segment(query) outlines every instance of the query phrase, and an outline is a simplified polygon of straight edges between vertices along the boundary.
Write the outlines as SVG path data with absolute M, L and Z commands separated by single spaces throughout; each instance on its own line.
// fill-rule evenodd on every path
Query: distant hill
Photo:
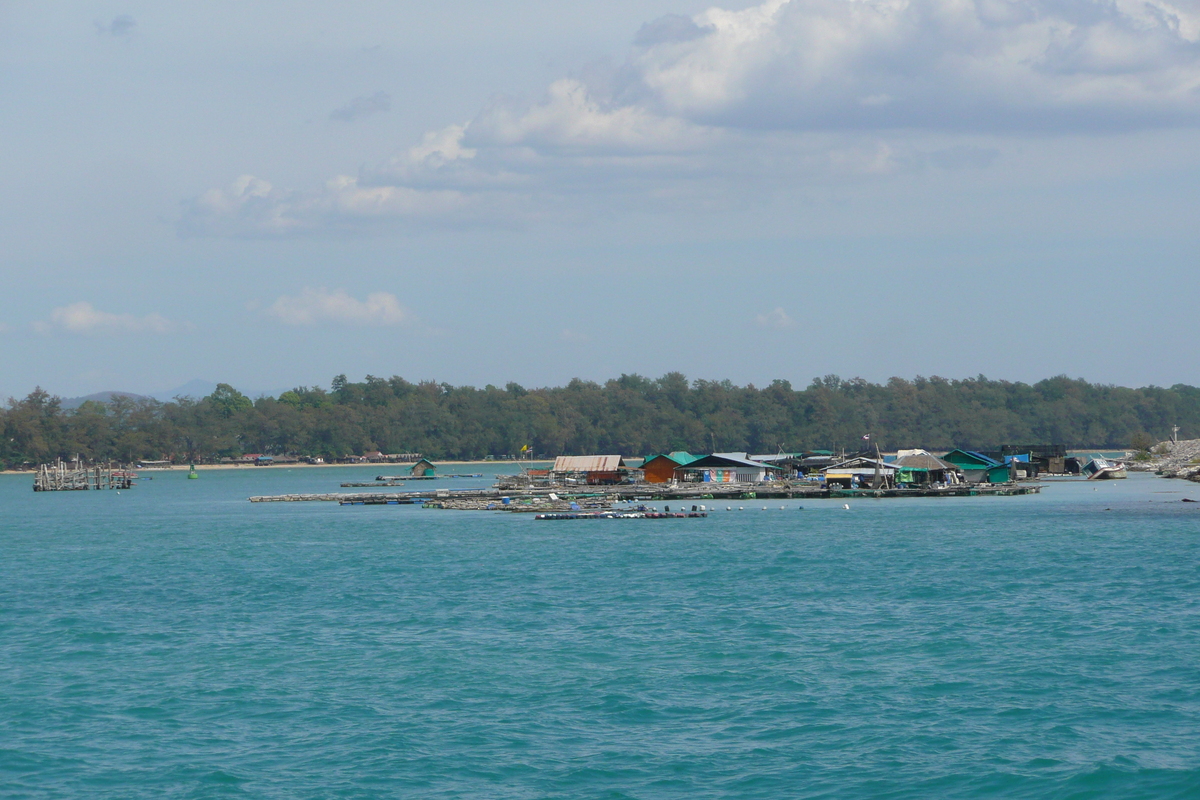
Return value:
M 79 397 L 62 399 L 62 410 L 74 410 L 87 401 L 93 401 L 107 403 L 116 397 L 124 397 L 136 400 L 156 400 L 162 402 L 171 402 L 177 397 L 188 397 L 199 400 L 212 394 L 218 384 L 214 382 L 198 379 L 194 379 L 173 389 L 152 392 L 146 395 L 123 391 L 103 391 Z M 248 392 L 247 397 L 256 398 L 265 395 L 273 398 L 288 390 L 282 389 L 274 392 Z
M 61 403 L 62 410 L 72 410 L 78 408 L 86 402 L 91 401 L 105 403 L 111 402 L 114 398 L 121 397 L 128 398 L 134 400 L 148 400 L 153 398 L 146 396 L 128 392 L 118 391 L 103 391 L 79 397 L 71 398 L 64 398 Z

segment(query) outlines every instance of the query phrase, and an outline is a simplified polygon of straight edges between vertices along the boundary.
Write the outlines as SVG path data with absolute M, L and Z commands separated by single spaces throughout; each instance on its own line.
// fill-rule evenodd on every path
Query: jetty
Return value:
M 39 466 L 34 478 L 33 491 L 37 492 L 52 491 L 69 491 L 111 489 L 131 489 L 136 474 L 125 470 L 114 469 L 109 465 L 86 466 L 79 459 L 69 463 L 60 459 L 53 464 L 43 464 Z

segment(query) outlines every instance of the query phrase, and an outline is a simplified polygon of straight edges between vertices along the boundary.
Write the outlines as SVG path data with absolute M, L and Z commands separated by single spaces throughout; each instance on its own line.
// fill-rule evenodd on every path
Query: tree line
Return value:
M 772 453 L 782 451 L 859 449 L 865 435 L 882 448 L 991 449 L 1007 444 L 1063 444 L 1072 448 L 1143 448 L 1168 437 L 1177 424 L 1182 438 L 1200 437 L 1200 389 L 1190 386 L 1126 388 L 1058 376 L 1030 384 L 987 379 L 893 378 L 883 384 L 831 376 L 815 379 L 803 390 L 779 379 L 764 387 L 734 385 L 731 381 L 690 380 L 674 371 L 654 380 L 634 373 L 600 383 L 576 379 L 561 387 L 527 389 L 515 383 L 481 388 L 369 376 L 357 383 L 339 374 L 328 388 L 301 386 L 277 396 L 251 399 L 226 383 L 201 400 L 183 396 L 168 402 L 117 396 L 109 402 L 88 401 L 73 410 L 40 388 L 0 409 L 0 460 L 7 468 L 81 456 L 87 460 L 129 462 L 146 459 L 203 462 L 252 453 L 338 458 L 353 454 L 419 452 L 434 459 L 472 459 L 518 453 L 525 445 L 540 457 L 567 454 L 615 453 L 632 456 L 671 451 Z

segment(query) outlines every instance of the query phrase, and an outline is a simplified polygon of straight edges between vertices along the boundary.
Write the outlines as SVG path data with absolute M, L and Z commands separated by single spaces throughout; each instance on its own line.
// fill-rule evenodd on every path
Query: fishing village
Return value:
M 1006 496 L 1040 493 L 1039 476 L 1050 475 L 1099 480 L 1125 477 L 1118 462 L 1069 456 L 1063 446 L 1008 448 L 991 454 L 960 449 L 937 455 L 918 448 L 885 455 L 877 450 L 848 455 L 822 451 L 771 454 L 717 453 L 698 455 L 679 451 L 628 460 L 619 455 L 558 456 L 551 465 L 523 464 L 515 474 L 500 475 L 492 486 L 459 489 L 436 487 L 395 490 L 409 480 L 437 478 L 437 466 L 424 458 L 395 475 L 379 475 L 375 483 L 345 482 L 341 488 L 373 488 L 374 492 L 339 492 L 253 496 L 251 503 L 325 501 L 349 505 L 419 505 L 432 509 L 537 513 L 546 519 L 617 518 L 666 518 L 701 516 L 721 502 L 805 499 Z M 680 506 L 648 507 L 645 503 L 675 501 Z M 439 477 L 479 477 L 450 474 Z
M 671 519 L 705 517 L 710 510 L 745 510 L 745 503 L 782 500 L 1004 497 L 1039 494 L 1049 480 L 1105 481 L 1126 478 L 1128 470 L 1153 471 L 1162 476 L 1200 480 L 1200 442 L 1172 441 L 1154 459 L 1128 452 L 1121 458 L 1069 453 L 1063 445 L 1006 446 L 988 451 L 957 449 L 937 453 L 922 449 L 904 449 L 885 454 L 877 448 L 851 453 L 822 450 L 755 455 L 743 452 L 689 453 L 682 450 L 629 459 L 619 454 L 557 456 L 553 461 L 533 461 L 531 452 L 488 462 L 506 465 L 489 486 L 478 486 L 484 472 L 447 471 L 419 453 L 385 454 L 378 452 L 338 459 L 338 466 L 391 465 L 372 480 L 342 481 L 339 490 L 249 496 L 251 503 L 331 502 L 346 506 L 416 505 L 426 509 L 526 513 L 545 520 L 606 519 Z M 36 469 L 32 488 L 38 492 L 134 488 L 137 479 L 154 480 L 152 473 L 175 468 L 169 461 L 145 461 L 123 466 L 59 460 Z M 323 460 L 247 454 L 209 468 L 328 466 Z M 473 479 L 474 485 L 457 488 L 446 484 L 453 479 Z M 193 480 L 201 477 L 192 463 L 186 477 Z

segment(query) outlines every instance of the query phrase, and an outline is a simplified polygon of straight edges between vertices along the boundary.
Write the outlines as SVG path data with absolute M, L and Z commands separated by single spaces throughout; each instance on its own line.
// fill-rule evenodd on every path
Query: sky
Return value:
M 1030 382 L 1061 374 L 1125 386 L 1200 384 L 1200 341 L 1195 328 L 1200 239 L 1200 0 L 724 0 L 598 0 L 258 2 L 8 2 L 0 3 L 0 260 L 0 397 L 22 397 L 38 385 L 66 397 L 101 391 L 162 392 L 195 380 L 230 383 L 251 394 L 371 375 L 464 384 L 547 386 L 632 373 L 805 386 L 816 376 L 991 378 Z

